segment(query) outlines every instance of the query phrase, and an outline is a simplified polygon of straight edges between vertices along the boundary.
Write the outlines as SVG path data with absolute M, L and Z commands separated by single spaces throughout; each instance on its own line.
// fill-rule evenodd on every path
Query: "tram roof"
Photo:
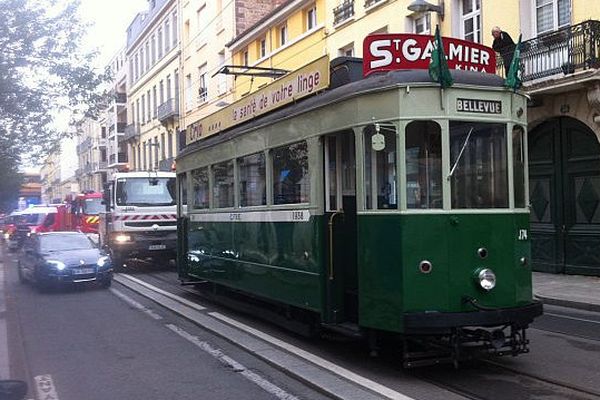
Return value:
M 361 94 L 376 90 L 385 90 L 413 85 L 423 87 L 439 87 L 437 83 L 432 82 L 427 70 L 396 70 L 387 72 L 373 74 L 363 79 L 356 81 L 331 89 L 326 90 L 314 96 L 300 100 L 293 104 L 273 111 L 209 137 L 190 144 L 178 155 L 180 157 L 201 149 L 208 148 L 220 143 L 225 142 L 243 134 L 247 131 L 291 117 L 301 114 L 313 109 L 354 97 Z M 497 88 L 502 89 L 504 85 L 504 79 L 497 75 L 473 71 L 451 70 L 455 86 L 471 86 Z

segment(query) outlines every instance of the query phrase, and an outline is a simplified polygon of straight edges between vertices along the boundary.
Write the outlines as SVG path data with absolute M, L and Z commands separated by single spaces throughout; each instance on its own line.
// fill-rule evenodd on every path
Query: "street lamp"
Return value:
M 424 0 L 415 0 L 410 4 L 408 5 L 407 9 L 413 12 L 418 13 L 437 12 L 442 21 L 444 17 L 444 4 L 443 0 L 440 1 L 439 5 L 435 5 L 427 2 Z

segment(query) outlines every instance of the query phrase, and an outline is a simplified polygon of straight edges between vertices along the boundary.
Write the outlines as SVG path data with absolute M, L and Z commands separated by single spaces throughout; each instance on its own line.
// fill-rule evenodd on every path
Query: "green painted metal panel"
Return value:
M 359 232 L 358 247 L 360 324 L 367 327 L 402 332 L 402 313 L 435 311 L 444 312 L 458 312 L 473 311 L 472 307 L 462 301 L 464 296 L 472 297 L 482 305 L 489 307 L 513 307 L 527 304 L 532 300 L 530 264 L 523 266 L 519 260 L 523 257 L 530 259 L 530 240 L 519 241 L 519 230 L 529 230 L 528 214 L 458 214 L 412 214 L 360 215 L 358 225 Z M 486 267 L 492 269 L 497 277 L 497 285 L 490 293 L 481 289 L 474 278 L 475 270 Z M 430 261 L 434 267 L 427 275 L 419 271 L 419 263 L 424 260 Z M 488 256 L 483 260 L 478 254 L 478 248 L 487 248 Z
M 189 275 L 200 279 L 204 279 L 279 302 L 322 313 L 324 292 L 323 283 L 325 276 L 323 247 L 323 216 L 313 216 L 307 223 L 289 222 L 190 222 L 187 237 L 188 256 L 183 267 Z

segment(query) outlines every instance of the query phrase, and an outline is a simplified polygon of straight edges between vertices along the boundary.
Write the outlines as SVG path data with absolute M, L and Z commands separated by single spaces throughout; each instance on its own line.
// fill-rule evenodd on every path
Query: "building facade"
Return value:
M 170 170 L 179 142 L 178 138 L 179 126 L 179 108 L 178 104 L 180 75 L 180 54 L 179 39 L 180 25 L 178 0 L 149 0 L 148 10 L 137 15 L 127 30 L 127 45 L 126 49 L 128 73 L 127 104 L 127 125 L 123 139 L 127 145 L 130 170 L 142 171 L 160 170 Z
M 101 124 L 106 135 L 100 138 L 100 147 L 105 146 L 106 158 L 102 157 L 96 170 L 102 174 L 104 183 L 106 180 L 105 168 L 112 172 L 122 171 L 128 169 L 128 162 L 127 145 L 124 139 L 127 122 L 127 70 L 125 50 L 121 48 L 108 64 L 113 76 L 110 101 L 107 108 L 103 112 L 101 120 Z
M 78 183 L 82 190 L 91 190 L 99 192 L 102 190 L 103 184 L 107 179 L 107 129 L 104 117 L 98 121 L 90 119 L 84 121 L 78 129 L 78 133 L 76 150 L 78 157 L 78 168 L 75 173 Z

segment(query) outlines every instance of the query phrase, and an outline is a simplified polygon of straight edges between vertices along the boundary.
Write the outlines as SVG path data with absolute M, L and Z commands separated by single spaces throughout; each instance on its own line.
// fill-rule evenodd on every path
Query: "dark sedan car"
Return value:
M 112 281 L 113 267 L 110 256 L 96 246 L 85 234 L 78 232 L 51 232 L 47 233 L 34 234 L 26 239 L 19 258 L 18 266 L 19 278 L 22 283 L 28 281 L 35 284 L 38 289 L 42 290 L 53 284 L 95 282 L 105 288 L 110 286 Z

